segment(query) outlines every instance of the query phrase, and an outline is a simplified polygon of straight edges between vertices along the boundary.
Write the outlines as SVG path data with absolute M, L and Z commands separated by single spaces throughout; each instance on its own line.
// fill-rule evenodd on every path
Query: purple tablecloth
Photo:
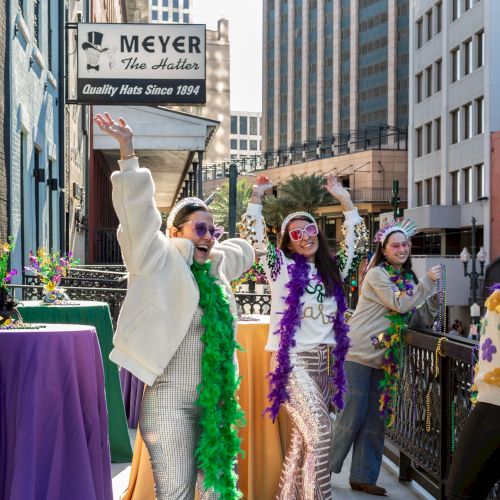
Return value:
M 59 499 L 86 500 L 112 500 L 111 470 L 102 359 L 94 327 L 74 325 L 48 325 L 42 330 L 0 330 L 0 498 L 11 500 L 36 500 Z
M 138 424 L 144 388 L 144 383 L 124 368 L 120 368 L 120 380 L 123 400 L 129 428 L 137 429 Z

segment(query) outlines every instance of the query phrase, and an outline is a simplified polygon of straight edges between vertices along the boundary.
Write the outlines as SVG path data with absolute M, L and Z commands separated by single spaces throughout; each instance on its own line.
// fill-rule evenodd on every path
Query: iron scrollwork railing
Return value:
M 477 342 L 431 331 L 417 331 L 409 329 L 404 336 L 400 386 L 396 420 L 392 428 L 387 431 L 386 454 L 394 461 L 399 462 L 401 480 L 415 479 L 436 498 L 444 499 L 446 483 L 454 450 L 462 429 L 472 408 L 470 393 L 473 377 L 473 355 Z M 498 484 L 489 496 L 496 499 L 500 498 Z

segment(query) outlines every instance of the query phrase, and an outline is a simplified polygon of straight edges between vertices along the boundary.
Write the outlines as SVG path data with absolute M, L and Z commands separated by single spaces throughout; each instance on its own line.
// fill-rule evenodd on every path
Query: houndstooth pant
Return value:
M 219 498 L 215 493 L 202 491 L 203 479 L 196 466 L 195 453 L 200 434 L 199 420 L 201 415 L 201 410 L 196 404 L 198 396 L 196 389 L 201 380 L 201 358 L 204 348 L 201 338 L 204 330 L 201 324 L 202 310 L 198 307 L 186 336 L 161 376 L 157 378 L 153 386 L 146 386 L 140 414 L 140 430 L 150 455 L 153 471 L 157 500 L 190 500 L 194 498 L 197 482 L 203 500 Z
M 290 398 L 284 406 L 293 423 L 291 442 L 287 451 L 281 475 L 277 496 L 277 500 L 328 500 L 332 498 L 329 464 L 330 450 L 332 438 L 332 428 L 329 412 L 329 403 L 331 396 L 330 384 L 328 382 L 328 356 L 329 346 L 321 345 L 307 352 L 291 353 L 292 370 L 287 387 Z M 273 371 L 276 363 L 276 352 L 271 358 L 271 368 Z

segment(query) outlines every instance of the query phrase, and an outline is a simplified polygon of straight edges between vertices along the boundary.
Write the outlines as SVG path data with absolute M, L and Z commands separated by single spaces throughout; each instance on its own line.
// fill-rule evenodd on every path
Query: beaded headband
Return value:
M 287 226 L 290 221 L 296 218 L 300 218 L 305 217 L 311 220 L 311 222 L 316 222 L 313 216 L 310 214 L 304 211 L 297 211 L 299 212 L 294 212 L 288 215 L 284 220 L 281 226 L 281 236 L 283 236 L 285 232 Z
M 174 225 L 173 223 L 178 213 L 185 207 L 189 205 L 198 206 L 208 210 L 206 203 L 202 200 L 198 198 L 194 197 L 187 197 L 179 201 L 172 209 L 167 219 L 167 230 Z
M 399 219 L 388 224 L 381 229 L 377 232 L 374 238 L 374 242 L 376 243 L 380 242 L 382 245 L 387 237 L 391 234 L 395 232 L 402 232 L 408 239 L 412 236 L 417 233 L 417 227 L 416 223 L 412 220 L 408 219 Z

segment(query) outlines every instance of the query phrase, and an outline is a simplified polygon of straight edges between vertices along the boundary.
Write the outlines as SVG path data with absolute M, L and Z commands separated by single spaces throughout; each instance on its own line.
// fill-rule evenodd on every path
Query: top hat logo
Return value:
M 108 47 L 101 48 L 103 36 L 103 34 L 95 31 L 87 32 L 87 42 L 82 43 L 82 49 L 87 50 L 91 48 L 100 52 L 108 51 Z

